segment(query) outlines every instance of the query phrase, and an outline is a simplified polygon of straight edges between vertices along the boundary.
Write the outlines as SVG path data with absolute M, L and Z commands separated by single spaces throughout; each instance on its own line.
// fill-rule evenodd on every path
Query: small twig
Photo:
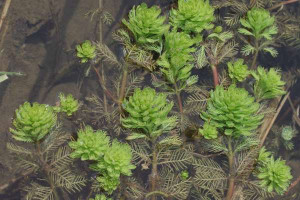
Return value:
M 4 190 L 13 184 L 17 181 L 29 175 L 34 172 L 34 170 L 30 170 L 22 174 L 18 177 L 15 177 L 8 181 L 9 182 L 0 186 L 0 191 L 3 191 Z
M 200 158 L 209 158 L 221 155 L 224 153 L 222 152 L 219 153 L 206 155 L 204 155 L 197 153 L 193 153 L 194 156 Z
M 295 187 L 300 181 L 300 176 L 292 183 L 291 184 L 285 193 L 285 195 L 287 195 L 291 189 Z
M 263 145 L 266 138 L 267 137 L 270 130 L 278 116 L 282 108 L 289 96 L 290 92 L 288 92 L 283 99 L 280 104 L 280 105 L 277 110 L 270 123 L 269 124 L 269 125 L 266 130 L 266 131 L 263 132 L 262 135 L 260 142 L 260 147 L 259 145 L 260 149 Z
M 269 8 L 270 11 L 282 6 L 285 5 L 292 3 L 298 2 L 300 0 L 286 0 L 288 1 L 281 2 L 276 5 L 272 6 L 274 7 Z
M 290 97 L 288 97 L 288 100 L 290 105 L 293 112 L 293 119 L 295 120 L 299 127 L 300 127 L 300 120 L 297 115 L 297 111 L 293 104 L 293 103 Z
M 1 32 L 2 25 L 7 15 L 7 13 L 11 3 L 11 0 L 6 0 L 4 6 L 0 20 L 0 30 Z
M 93 67 L 98 77 L 99 81 L 100 84 L 102 88 L 106 94 L 106 95 L 110 97 L 114 102 L 119 103 L 119 101 L 113 96 L 109 90 L 105 87 L 103 78 L 100 74 L 98 70 L 94 65 Z

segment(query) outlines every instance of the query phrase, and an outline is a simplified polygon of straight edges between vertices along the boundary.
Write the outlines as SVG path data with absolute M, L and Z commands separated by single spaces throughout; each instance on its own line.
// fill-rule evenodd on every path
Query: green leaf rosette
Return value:
M 135 90 L 133 96 L 130 96 L 128 100 L 124 100 L 123 105 L 124 110 L 128 113 L 128 117 L 122 118 L 122 125 L 127 128 L 131 129 L 135 129 L 139 133 L 135 135 L 134 139 L 139 138 L 139 134 L 141 139 L 144 133 L 148 138 L 155 138 L 159 136 L 163 133 L 175 128 L 177 117 L 168 117 L 168 115 L 171 110 L 173 106 L 173 102 L 168 102 L 166 98 L 168 96 L 163 93 L 156 93 L 154 89 L 147 87 L 142 90 L 138 88 Z
M 275 190 L 278 194 L 282 195 L 287 189 L 292 178 L 292 176 L 290 170 L 291 170 L 289 166 L 285 164 L 285 161 L 280 159 L 274 160 L 273 155 L 272 157 L 268 159 L 268 161 L 258 168 L 258 172 L 257 176 L 260 180 L 260 185 L 264 188 L 269 192 L 273 192 Z
M 229 76 L 233 81 L 234 83 L 239 82 L 241 82 L 245 80 L 250 73 L 249 69 L 248 71 L 248 66 L 245 64 L 243 59 L 237 59 L 234 63 L 230 62 L 227 63 Z
M 77 57 L 81 59 L 81 63 L 85 63 L 92 59 L 96 57 L 96 52 L 95 54 L 96 47 L 92 45 L 90 41 L 88 40 L 85 41 L 85 42 L 80 45 L 76 45 L 77 55 Z
M 183 32 L 177 32 L 173 30 L 173 31 L 166 34 L 164 49 L 164 52 L 160 58 L 158 59 L 157 64 L 161 66 L 160 69 L 165 76 L 168 81 L 173 84 L 179 81 L 183 82 L 189 80 L 193 66 L 191 63 L 194 59 L 192 53 L 195 52 L 195 48 L 191 48 L 195 43 L 193 39 L 187 34 Z M 198 81 L 195 79 L 194 83 Z
M 78 138 L 77 141 L 73 141 L 69 143 L 69 146 L 74 150 L 71 154 L 72 159 L 73 158 L 81 158 L 81 160 L 99 160 L 101 156 L 103 156 L 106 151 L 108 150 L 109 146 L 109 138 L 106 134 L 106 132 L 99 130 L 95 131 L 89 126 L 87 126 L 83 129 L 79 130 L 78 134 Z
M 100 175 L 97 179 L 100 183 L 101 187 L 102 187 L 109 193 L 110 193 L 116 189 L 120 182 L 119 179 L 121 174 L 127 176 L 131 176 L 132 172 L 130 171 L 135 168 L 135 166 L 131 164 L 132 154 L 130 146 L 127 144 L 121 143 L 115 140 L 112 143 L 111 147 L 107 150 L 102 158 L 96 163 L 91 165 L 92 169 L 100 172 L 101 176 Z
M 256 81 L 254 85 L 254 92 L 255 96 L 257 99 L 259 101 L 267 99 L 271 99 L 282 95 L 286 93 L 284 89 L 285 82 L 281 80 L 281 75 L 278 69 L 272 68 L 268 71 L 262 67 L 260 66 L 259 65 L 256 72 L 252 72 L 252 76 L 254 77 Z
M 234 85 L 232 85 L 226 90 L 221 86 L 217 86 L 215 90 L 210 92 L 210 98 L 207 103 L 207 111 L 201 114 L 202 119 L 208 122 L 213 126 L 217 127 L 219 130 L 223 131 L 225 135 L 236 137 L 243 135 L 247 136 L 252 134 L 252 133 L 261 123 L 263 118 L 263 114 L 259 114 L 258 111 L 260 106 L 259 103 L 254 102 L 254 98 L 250 96 L 246 90 L 242 88 L 238 88 Z
M 277 28 L 275 24 L 275 17 L 270 16 L 270 12 L 262 8 L 257 8 L 255 7 L 253 8 L 247 12 L 247 14 L 246 18 L 239 19 L 241 23 L 244 28 L 240 28 L 238 31 L 243 34 L 246 35 L 252 36 L 259 40 L 259 39 L 264 38 L 268 40 L 271 40 L 273 35 L 277 34 Z
M 67 116 L 70 116 L 78 110 L 79 106 L 78 100 L 74 99 L 74 97 L 70 94 L 69 93 L 66 97 L 63 93 L 60 93 L 59 96 L 60 101 L 60 105 L 54 108 L 56 112 L 62 112 L 66 113 Z
M 15 112 L 15 118 L 13 122 L 14 128 L 9 128 L 13 135 L 13 138 L 19 141 L 28 142 L 33 142 L 35 143 L 44 138 L 45 135 L 48 134 L 55 125 L 57 120 L 55 113 L 53 111 L 52 107 L 44 104 L 33 103 L 32 105 L 28 102 L 26 102 L 18 108 Z
M 141 45 L 143 47 L 148 50 L 154 50 L 161 49 L 162 36 L 169 30 L 169 25 L 164 24 L 166 17 L 160 15 L 162 10 L 157 6 L 153 6 L 149 8 L 147 6 L 144 2 L 142 4 L 132 8 L 129 14 L 129 19 L 127 22 L 124 18 L 122 21 L 125 25 L 132 33 L 137 44 Z
M 188 33 L 192 33 L 199 34 L 204 30 L 208 30 L 213 28 L 215 26 L 211 23 L 215 20 L 214 13 L 214 8 L 210 5 L 208 0 L 178 0 L 178 9 L 172 9 L 170 13 L 170 22 L 175 28 L 179 28 L 185 32 Z

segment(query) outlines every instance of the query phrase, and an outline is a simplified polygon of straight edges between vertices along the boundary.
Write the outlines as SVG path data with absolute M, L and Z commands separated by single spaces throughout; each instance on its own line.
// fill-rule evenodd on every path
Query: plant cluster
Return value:
M 127 22 L 124 18 L 122 21 L 125 26 L 131 31 L 134 36 L 136 43 L 140 45 L 144 48 L 150 50 L 155 50 L 160 52 L 162 47 L 162 38 L 164 34 L 168 31 L 169 25 L 164 24 L 166 17 L 160 16 L 161 10 L 157 6 L 153 6 L 149 9 L 145 2 L 141 4 L 134 8 L 130 11 L 129 15 L 129 19 Z
M 288 188 L 290 181 L 292 177 L 290 170 L 291 170 L 289 166 L 286 165 L 284 160 L 279 159 L 275 160 L 273 156 L 270 157 L 271 153 L 267 152 L 264 148 L 262 151 L 258 160 L 257 177 L 260 179 L 260 183 L 262 187 L 267 188 L 265 189 L 269 192 L 273 192 L 274 190 L 279 194 L 283 194 L 286 189 Z
M 27 185 L 24 189 L 26 193 L 26 199 L 59 199 L 61 194 L 66 195 L 79 191 L 85 186 L 86 180 L 83 176 L 78 175 L 71 168 L 72 160 L 70 156 L 71 151 L 66 145 L 66 141 L 69 139 L 70 135 L 61 131 L 61 127 L 57 122 L 57 117 L 52 106 L 43 104 L 26 102 L 18 108 L 15 113 L 15 118 L 13 122 L 14 128 L 9 128 L 15 140 L 24 142 L 28 142 L 33 145 L 27 145 L 26 148 L 14 143 L 7 143 L 7 148 L 12 152 L 15 170 L 23 169 L 27 176 L 34 178 L 38 174 L 42 174 L 43 178 L 38 181 L 33 181 Z
M 59 106 L 54 107 L 54 110 L 57 112 L 62 112 L 66 113 L 67 116 L 70 116 L 77 111 L 79 107 L 79 103 L 78 100 L 74 99 L 74 97 L 70 94 L 69 93 L 66 97 L 63 93 L 60 93 L 59 95 L 60 103 L 59 101 Z
M 143 90 L 139 89 L 135 89 L 133 96 L 129 97 L 129 100 L 125 100 L 123 103 L 124 110 L 130 114 L 129 117 L 121 119 L 122 125 L 127 128 L 139 131 L 142 133 L 135 133 L 129 136 L 128 139 L 147 138 L 149 139 L 156 138 L 165 132 L 172 130 L 176 124 L 176 117 L 168 117 L 168 113 L 169 113 L 173 106 L 173 102 L 167 102 L 166 98 L 166 94 L 160 93 L 161 94 L 156 94 L 155 90 L 151 88 L 144 88 Z
M 194 44 L 194 40 L 187 34 L 183 32 L 172 31 L 167 34 L 165 40 L 164 51 L 162 55 L 157 62 L 158 65 L 162 67 L 161 71 L 170 83 L 175 84 L 179 81 L 180 83 L 179 89 L 183 89 L 186 85 L 187 82 L 189 86 L 197 82 L 198 78 L 195 76 L 191 77 L 191 71 L 194 65 L 190 64 L 194 59 L 191 53 L 195 52 L 195 48 L 191 48 Z
M 81 160 L 88 160 L 95 161 L 95 163 L 90 165 L 90 168 L 100 173 L 97 179 L 101 188 L 109 194 L 111 194 L 117 187 L 120 183 L 120 175 L 131 176 L 131 170 L 135 168 L 135 166 L 131 164 L 131 148 L 127 144 L 123 144 L 115 140 L 110 144 L 110 140 L 104 131 L 95 131 L 90 127 L 88 126 L 78 132 L 78 137 L 77 141 L 73 141 L 69 143 L 70 147 L 74 150 L 71 155 L 72 158 L 81 158 Z
M 208 30 L 213 28 L 215 26 L 211 23 L 215 20 L 214 13 L 214 8 L 210 5 L 208 0 L 178 0 L 178 9 L 172 9 L 170 12 L 170 21 L 171 25 L 175 27 L 175 29 L 179 28 L 180 29 L 187 33 L 192 33 L 199 34 L 204 30 Z
M 96 51 L 95 53 L 96 47 L 94 45 L 93 46 L 89 40 L 87 40 L 80 45 L 76 45 L 77 55 L 77 57 L 81 59 L 81 63 L 85 63 L 92 59 L 96 57 Z
M 248 71 L 248 66 L 245 64 L 243 59 L 237 59 L 234 63 L 230 62 L 227 63 L 229 76 L 232 79 L 233 83 L 239 82 L 243 82 L 247 77 L 250 73 L 249 69 Z
M 271 99 L 282 95 L 286 93 L 283 88 L 285 84 L 285 82 L 281 80 L 281 76 L 278 70 L 273 68 L 272 68 L 268 71 L 262 67 L 258 67 L 256 72 L 253 72 L 252 75 L 256 80 L 256 81 L 254 85 L 254 93 L 255 95 L 258 100 Z
M 270 141 L 275 144 L 268 134 L 287 96 L 279 103 L 279 97 L 286 93 L 280 70 L 270 67 L 268 70 L 260 66 L 259 52 L 264 51 L 276 56 L 277 52 L 273 46 L 283 33 L 278 18 L 280 11 L 274 17 L 270 5 L 263 0 L 251 1 L 242 0 L 222 1 L 214 0 L 213 5 L 207 0 L 178 0 L 178 4 L 163 14 L 158 6 L 148 7 L 146 3 L 134 6 L 129 13 L 128 19 L 121 20 L 124 26 L 113 34 L 113 38 L 122 45 L 122 55 L 116 55 L 102 40 L 102 23 L 111 21 L 108 14 L 101 7 L 91 15 L 101 15 L 99 41 L 95 42 L 86 41 L 82 44 L 76 46 L 77 54 L 83 64 L 90 60 L 88 71 L 93 68 L 100 86 L 100 92 L 87 99 L 87 104 L 83 105 L 86 116 L 80 120 L 74 121 L 78 114 L 67 119 L 72 122 L 80 122 L 82 127 L 75 135 L 61 134 L 57 129 L 57 115 L 62 112 L 70 116 L 79 109 L 79 103 L 70 95 L 60 94 L 60 105 L 55 107 L 45 105 L 25 103 L 16 112 L 16 118 L 13 123 L 15 127 L 11 131 L 15 139 L 34 143 L 34 153 L 25 148 L 11 144 L 7 145 L 13 152 L 26 155 L 19 158 L 25 170 L 40 171 L 47 177 L 26 189 L 28 199 L 48 199 L 36 197 L 41 193 L 45 196 L 50 193 L 50 200 L 55 199 L 60 195 L 81 190 L 84 186 L 87 191 L 79 198 L 100 200 L 111 199 L 150 200 L 165 199 L 198 199 L 227 200 L 247 199 L 251 200 L 273 198 L 277 195 L 282 195 L 288 190 L 291 179 L 291 170 L 281 156 L 285 153 L 276 153 L 283 143 L 284 147 L 293 147 L 292 140 L 296 132 L 294 128 L 282 126 L 274 133 L 279 144 L 273 152 L 265 150 Z M 79 159 L 72 164 L 74 169 L 80 166 L 79 177 L 68 167 L 74 160 Z M 206 66 L 210 66 L 211 72 L 200 69 Z M 37 192 L 33 191 L 34 186 L 38 188 Z
M 15 129 L 9 129 L 13 134 L 14 139 L 25 142 L 36 142 L 44 138 L 46 134 L 48 134 L 55 125 L 57 118 L 54 112 L 53 113 L 53 108 L 47 105 L 35 103 L 31 104 L 28 102 L 26 102 L 18 108 L 15 112 L 16 117 L 13 122 Z

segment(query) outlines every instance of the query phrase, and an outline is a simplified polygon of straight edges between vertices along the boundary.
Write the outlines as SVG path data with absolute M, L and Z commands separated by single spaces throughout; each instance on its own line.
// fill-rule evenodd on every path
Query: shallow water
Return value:
M 10 200 L 21 199 L 23 194 L 20 189 L 31 180 L 38 180 L 38 176 L 24 176 L 14 168 L 14 164 L 9 155 L 6 144 L 13 141 L 9 129 L 12 125 L 15 109 L 26 101 L 43 103 L 51 105 L 56 105 L 58 92 L 71 93 L 76 98 L 87 104 L 85 98 L 95 94 L 102 98 L 103 93 L 95 73 L 91 71 L 89 77 L 84 77 L 86 65 L 82 65 L 76 57 L 75 46 L 85 40 L 97 41 L 99 37 L 98 16 L 92 20 L 84 14 L 97 8 L 99 1 L 95 0 L 90 1 L 78 0 L 47 0 L 43 1 L 37 0 L 16 0 L 11 3 L 5 23 L 0 33 L 0 49 L 4 49 L 0 59 L 0 71 L 19 72 L 26 76 L 12 76 L 6 81 L 0 84 L 0 192 L 0 199 Z M 103 41 L 114 52 L 118 58 L 122 58 L 122 50 L 119 45 L 114 42 L 111 34 L 120 27 L 121 21 L 133 6 L 145 2 L 149 5 L 159 5 L 164 12 L 173 6 L 173 0 L 110 0 L 103 0 L 103 10 L 109 12 L 115 20 L 109 25 L 103 25 L 102 35 Z M 276 59 L 263 53 L 258 56 L 258 62 L 265 67 L 280 67 L 282 71 L 286 73 L 300 66 L 300 50 L 289 47 L 278 47 L 279 55 Z M 294 179 L 300 176 L 300 133 L 293 140 L 295 147 L 291 153 L 280 148 L 279 155 L 283 157 L 292 168 Z M 74 136 L 83 123 L 90 124 L 99 129 L 99 125 L 87 121 L 93 118 L 81 111 L 76 117 L 75 123 L 68 119 L 62 119 L 65 130 Z M 300 72 L 289 72 L 295 75 L 294 85 L 289 88 L 291 99 L 294 103 L 295 109 L 298 109 L 300 100 L 299 83 Z M 292 109 L 286 102 L 279 115 L 275 124 L 279 126 L 292 124 Z M 210 69 L 206 68 L 199 74 L 200 80 L 211 81 Z M 288 10 L 295 13 L 296 18 L 300 13 L 299 3 L 288 5 Z M 107 64 L 107 77 L 119 77 L 118 73 Z M 145 184 L 148 180 L 148 174 L 139 169 L 138 173 Z M 146 75 L 146 84 L 150 85 L 151 78 L 149 74 L 143 74 L 141 70 L 137 70 L 137 75 Z M 86 197 L 87 187 L 81 194 L 76 193 L 72 199 Z M 87 164 L 82 164 L 79 170 L 88 170 Z M 295 196 L 283 197 L 287 199 L 295 199 L 299 194 L 295 192 Z M 118 139 L 125 141 L 125 135 L 120 135 Z M 88 177 L 94 177 L 93 173 L 87 171 Z M 5 184 L 10 186 L 5 190 L 1 191 Z M 109 82 L 109 88 L 113 88 L 113 83 Z M 287 76 L 286 81 L 291 80 L 291 76 Z M 2 10 L 4 4 L 4 0 L 0 5 Z M 294 126 L 299 132 L 299 125 Z M 300 191 L 299 185 L 294 189 Z M 63 199 L 68 199 L 64 195 Z M 112 135 L 115 133 L 108 132 Z

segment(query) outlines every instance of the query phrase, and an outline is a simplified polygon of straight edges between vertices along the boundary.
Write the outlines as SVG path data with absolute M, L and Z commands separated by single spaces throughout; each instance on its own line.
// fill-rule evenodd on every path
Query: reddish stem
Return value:
M 217 68 L 214 64 L 212 67 L 212 69 L 214 82 L 214 86 L 215 88 L 218 84 L 219 85 L 218 73 Z
M 289 191 L 297 185 L 300 181 L 300 176 L 292 183 L 291 184 L 285 193 L 285 195 L 287 195 Z
M 93 67 L 98 77 L 99 81 L 100 84 L 106 95 L 110 97 L 114 102 L 119 103 L 119 102 L 111 93 L 105 86 L 104 83 L 104 81 L 98 70 L 94 65 Z

